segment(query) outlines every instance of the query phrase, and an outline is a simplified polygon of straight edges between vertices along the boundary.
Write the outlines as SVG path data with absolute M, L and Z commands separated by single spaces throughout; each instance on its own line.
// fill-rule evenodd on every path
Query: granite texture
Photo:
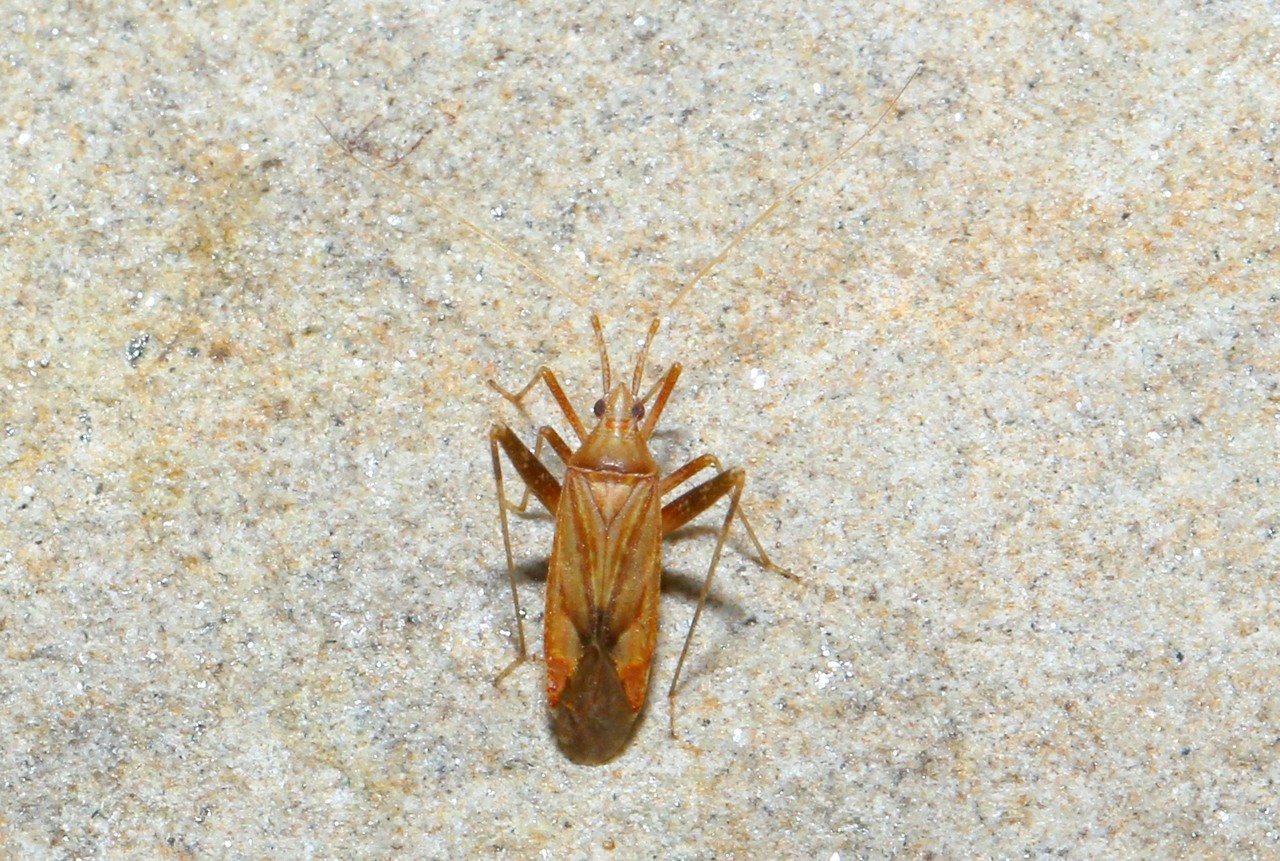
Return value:
M 17 859 L 736 858 L 1272 859 L 1280 855 L 1280 221 L 1280 16 L 1274 3 L 658 4 L 462 3 L 115 5 L 36 11 L 11 3 L 2 15 L 0 419 L 0 857 Z M 549 738 L 537 663 L 492 684 L 515 650 L 485 430 L 499 416 L 530 439 L 555 405 L 538 395 L 523 418 L 484 384 L 522 385 L 541 363 L 554 367 L 581 411 L 599 395 L 589 312 L 602 314 L 617 365 L 629 367 L 650 315 L 664 317 L 649 371 L 679 360 L 686 370 L 654 447 L 668 467 L 707 451 L 748 469 L 747 504 L 767 548 L 804 579 L 798 586 L 757 568 L 740 534 L 730 542 L 677 697 L 678 742 L 668 738 L 666 692 L 720 514 L 670 540 L 654 696 L 632 747 L 604 768 L 571 765 Z M 669 299 L 760 208 L 858 136 L 921 62 L 924 68 L 882 127 L 752 234 L 674 310 Z M 538 643 L 550 519 L 537 515 L 514 523 L 529 637 Z M 509 255 L 465 228 L 465 218 L 502 240 Z

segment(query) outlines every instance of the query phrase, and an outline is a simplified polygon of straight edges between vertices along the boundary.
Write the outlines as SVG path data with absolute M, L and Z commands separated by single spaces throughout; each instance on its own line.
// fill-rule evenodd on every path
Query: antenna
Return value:
M 413 188 L 383 169 L 360 158 L 350 143 L 338 138 L 320 118 L 316 117 L 317 122 L 351 160 L 416 198 L 426 205 L 443 213 L 473 232 L 499 250 L 502 254 L 528 271 L 579 308 L 583 308 L 583 303 L 569 291 L 540 268 L 487 230 L 438 201 Z M 410 151 L 417 147 L 416 142 Z
M 679 291 L 669 304 L 668 308 L 674 308 L 709 273 L 717 266 L 740 244 L 742 240 L 776 211 L 780 205 L 850 153 L 881 125 L 900 100 L 908 87 L 925 67 L 920 63 L 887 106 L 870 126 L 851 143 L 847 145 L 810 173 L 798 181 L 775 199 L 744 228 L 739 231 Z
M 887 106 L 863 133 L 789 188 L 775 199 L 745 227 L 737 232 L 678 292 L 667 307 L 674 308 L 753 231 L 776 212 L 783 203 L 854 150 L 883 123 L 924 67 L 922 62 L 915 69 Z M 439 211 L 471 231 L 579 308 L 585 307 L 581 299 L 509 245 L 490 232 L 439 201 L 410 186 L 384 169 L 359 157 L 352 144 L 339 138 L 318 116 L 316 121 L 351 160 L 416 198 L 426 205 Z M 409 152 L 418 147 L 416 142 Z

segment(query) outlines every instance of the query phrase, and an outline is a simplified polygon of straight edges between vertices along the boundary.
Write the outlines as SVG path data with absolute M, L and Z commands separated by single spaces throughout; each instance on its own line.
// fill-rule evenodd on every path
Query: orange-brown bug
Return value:
M 588 432 L 551 370 L 541 367 L 527 386 L 514 395 L 491 382 L 491 386 L 520 407 L 523 396 L 540 380 L 548 387 L 580 442 L 576 452 L 548 425 L 538 432 L 538 449 L 545 439 L 567 467 L 560 483 L 509 427 L 497 422 L 489 435 L 506 555 L 519 626 L 520 614 L 506 513 L 525 508 L 506 500 L 499 449 L 503 450 L 531 492 L 555 517 L 555 535 L 548 567 L 544 647 L 552 728 L 561 750 L 575 762 L 598 765 L 616 756 L 627 742 L 645 701 L 657 632 L 661 540 L 728 494 L 730 502 L 668 697 L 674 700 L 675 686 L 731 524 L 736 515 L 750 537 L 765 568 L 795 578 L 768 558 L 739 505 L 746 474 L 741 468 L 724 470 L 716 456 L 704 454 L 663 477 L 647 445 L 682 369 L 674 363 L 648 395 L 639 395 L 645 359 L 659 323 L 652 322 L 629 384 L 613 381 L 599 317 L 591 318 L 600 354 L 603 396 L 595 403 L 596 426 Z M 708 467 L 718 474 L 664 505 L 662 498 Z M 524 658 L 523 633 L 520 629 L 518 662 Z
M 489 385 L 523 411 L 525 396 L 540 382 L 546 386 L 579 441 L 576 451 L 550 426 L 541 427 L 532 452 L 505 423 L 493 424 L 489 437 L 502 534 L 517 628 L 517 657 L 494 681 L 498 682 L 527 657 L 508 519 L 509 512 L 524 512 L 531 493 L 555 517 L 555 531 L 548 569 L 544 635 L 548 703 L 556 742 L 569 759 L 584 764 L 602 764 L 618 755 L 629 740 L 645 703 L 657 631 L 662 539 L 728 495 L 729 503 L 668 693 L 670 728 L 674 737 L 674 702 L 677 685 L 731 525 L 736 517 L 747 533 L 764 568 L 798 579 L 770 560 L 739 505 L 746 474 L 741 468 L 724 469 L 715 455 L 700 456 L 663 477 L 648 444 L 683 368 L 674 363 L 645 395 L 641 393 L 644 365 L 659 323 L 654 319 L 637 357 L 629 385 L 613 380 L 601 323 L 594 313 L 591 318 L 600 357 L 603 391 L 593 410 L 597 424 L 588 431 L 551 369 L 542 366 L 522 390 L 512 393 L 490 380 Z M 771 215 L 781 203 L 847 155 L 884 120 L 919 72 L 919 66 L 886 108 L 862 135 L 782 194 L 730 240 L 670 301 L 672 308 L 750 232 Z M 568 297 L 567 291 L 491 234 L 435 201 L 406 189 L 469 228 Z M 501 454 L 505 454 L 527 488 L 521 503 L 506 499 Z M 550 445 L 567 469 L 559 482 L 539 457 L 544 444 Z M 698 474 L 713 467 L 717 474 L 663 505 L 662 499 Z

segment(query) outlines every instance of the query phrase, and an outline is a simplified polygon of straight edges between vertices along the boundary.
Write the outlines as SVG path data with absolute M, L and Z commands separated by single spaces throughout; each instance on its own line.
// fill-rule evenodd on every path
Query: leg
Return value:
M 642 403 L 647 402 L 652 393 L 657 390 L 657 396 L 645 419 L 641 432 L 644 439 L 648 440 L 652 434 L 681 373 L 682 367 L 679 363 L 675 363 L 668 370 L 644 396 L 641 400 Z
M 549 426 L 543 426 L 539 430 L 533 454 L 534 459 L 541 463 L 542 450 L 545 442 L 549 442 L 551 446 L 563 463 L 567 463 L 573 452 L 563 440 L 555 429 Z M 526 483 L 524 492 L 519 503 L 515 505 L 508 504 L 508 509 L 515 513 L 522 514 L 526 511 L 532 491 L 531 486 Z
M 506 498 L 499 447 L 504 450 L 526 486 L 551 512 L 555 511 L 561 488 L 549 471 L 507 426 L 496 423 L 490 430 L 490 448 L 500 516 L 500 520 L 517 630 L 517 657 L 494 680 L 495 685 L 499 684 L 512 670 L 526 659 L 526 645 L 518 597 L 514 561 L 509 532 L 508 511 L 514 507 Z
M 508 391 L 492 380 L 487 381 L 489 386 L 513 404 L 524 414 L 524 399 L 533 387 L 540 381 L 545 384 L 581 442 L 586 440 L 587 432 L 585 428 L 553 372 L 543 365 L 522 389 L 514 393 Z
M 739 467 L 725 472 L 718 459 L 713 455 L 708 454 L 697 458 L 674 471 L 663 479 L 659 486 L 659 493 L 664 495 L 704 469 L 713 468 L 719 471 L 719 475 L 693 488 L 663 507 L 662 514 L 662 529 L 664 536 L 677 529 L 699 515 L 732 489 L 732 485 L 725 485 L 726 477 L 735 473 L 740 473 L 745 483 L 745 474 Z M 735 505 L 737 515 L 759 556 L 758 562 L 762 567 L 793 580 L 800 580 L 793 573 L 774 563 L 768 556 L 741 508 Z
M 740 498 L 745 482 L 745 472 L 740 468 L 732 468 L 695 487 L 665 506 L 662 511 L 662 522 L 664 535 L 686 523 L 708 508 L 726 494 L 730 496 L 729 508 L 724 519 L 699 598 L 668 692 L 670 734 L 675 738 L 674 719 L 675 697 L 681 672 L 690 649 L 696 627 L 704 607 L 729 530 L 735 515 L 740 519 L 760 556 L 760 563 L 763 567 L 794 580 L 799 580 L 795 575 L 771 562 L 740 508 Z M 677 485 L 708 466 L 720 469 L 719 461 L 712 455 L 705 455 L 685 465 L 664 479 L 661 486 L 665 491 Z

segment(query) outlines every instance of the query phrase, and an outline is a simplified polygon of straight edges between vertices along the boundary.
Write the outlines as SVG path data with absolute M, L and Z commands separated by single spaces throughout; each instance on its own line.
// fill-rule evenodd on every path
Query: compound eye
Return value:
M 593 409 L 594 415 L 598 418 L 603 417 L 605 410 L 605 403 L 604 399 L 600 399 L 595 404 Z
M 631 409 L 631 415 L 633 419 L 638 421 L 644 418 L 645 412 L 645 408 L 643 402 L 636 401 Z

